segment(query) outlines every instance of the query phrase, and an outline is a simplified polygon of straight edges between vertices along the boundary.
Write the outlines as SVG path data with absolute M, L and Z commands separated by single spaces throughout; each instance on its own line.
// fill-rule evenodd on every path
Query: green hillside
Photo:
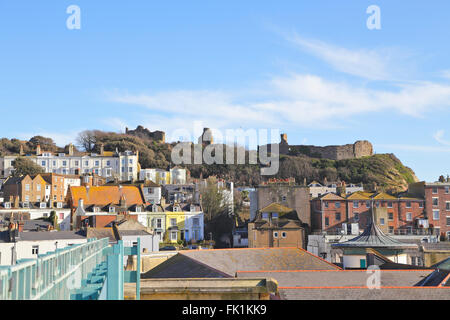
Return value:
M 322 183 L 326 178 L 327 182 L 342 180 L 348 183 L 363 183 L 366 189 L 371 190 L 376 186 L 380 189 L 390 192 L 404 191 L 409 183 L 419 181 L 410 168 L 404 166 L 401 161 L 392 154 L 377 154 L 372 156 L 355 159 L 334 161 L 309 157 L 305 155 L 289 156 L 281 156 L 278 174 L 274 176 L 260 176 L 260 165 L 220 165 L 216 164 L 210 165 L 186 165 L 194 178 L 205 177 L 213 175 L 232 180 L 238 185 L 256 185 L 269 178 L 285 178 L 294 177 L 299 184 L 316 180 Z M 171 161 L 171 151 L 175 144 L 161 143 L 145 137 L 132 135 L 94 130 L 81 133 L 77 143 L 80 148 L 92 152 L 99 152 L 102 143 L 105 151 L 123 151 L 128 150 L 139 151 L 139 161 L 142 168 L 158 168 L 165 169 L 174 165 Z M 15 139 L 10 140 L 5 138 L 0 140 L 0 154 L 18 154 L 21 145 L 25 154 L 32 153 L 38 143 L 45 150 L 60 152 L 68 147 L 57 147 L 51 138 L 36 136 L 27 141 L 22 141 Z

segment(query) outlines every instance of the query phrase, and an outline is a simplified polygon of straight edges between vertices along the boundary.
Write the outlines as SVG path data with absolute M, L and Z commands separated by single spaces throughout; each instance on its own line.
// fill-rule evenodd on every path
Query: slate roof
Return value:
M 439 279 L 436 279 L 434 288 L 426 287 L 419 287 L 421 282 L 433 271 L 429 270 L 382 270 L 380 278 L 381 289 L 372 289 L 367 288 L 367 283 L 368 275 L 365 270 L 359 271 L 354 270 L 318 271 L 246 272 L 238 272 L 237 278 L 274 278 L 278 283 L 279 294 L 281 299 L 292 300 L 369 300 L 388 299 L 399 300 L 450 299 L 450 291 L 445 288 L 436 288 Z
M 365 270 L 346 270 L 324 271 L 302 271 L 266 272 L 238 272 L 238 278 L 273 278 L 277 280 L 279 287 L 348 287 L 367 286 L 367 281 L 368 275 Z M 426 270 L 382 270 L 380 276 L 381 286 L 415 286 L 425 277 L 434 271 L 426 268 Z
M 70 239 L 85 239 L 87 238 L 83 235 L 77 232 L 71 231 L 63 231 L 45 232 L 47 231 L 39 232 L 35 232 L 31 231 L 29 232 L 19 232 L 19 235 L 20 241 L 32 241 L 47 240 Z
M 144 230 L 119 230 L 119 234 L 122 236 L 145 236 L 150 235 L 152 234 Z
M 147 278 L 177 278 L 198 277 L 202 278 L 214 275 L 218 277 L 233 277 L 239 271 L 264 270 L 339 270 L 340 268 L 321 259 L 302 249 L 294 248 L 246 248 L 242 249 L 191 250 L 181 251 L 175 256 L 162 263 L 156 268 L 149 271 L 146 275 Z
M 114 235 L 112 228 L 87 228 L 86 233 L 86 237 L 89 238 L 95 238 L 97 239 L 108 238 L 110 243 L 113 242 L 117 242 L 117 240 L 115 236 Z
M 383 288 L 379 290 L 364 288 L 322 288 L 306 289 L 302 288 L 298 289 L 280 289 L 280 298 L 284 300 L 409 300 L 413 301 L 420 300 L 450 300 L 450 290 L 445 288 L 441 289 L 427 287 L 417 288 L 403 288 Z

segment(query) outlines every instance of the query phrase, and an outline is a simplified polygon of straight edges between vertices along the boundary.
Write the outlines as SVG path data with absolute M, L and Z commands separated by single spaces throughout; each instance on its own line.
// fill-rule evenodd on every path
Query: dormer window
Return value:
M 115 207 L 111 206 L 110 208 L 109 206 L 109 213 L 114 213 L 115 211 Z M 98 209 L 97 207 L 96 209 Z
M 94 207 L 93 210 L 93 212 L 97 213 L 100 212 L 100 208 L 98 207 Z
M 46 203 L 45 202 L 41 202 L 40 204 L 40 208 L 46 208 Z
M 62 207 L 62 202 L 57 202 L 57 208 L 62 208 L 63 206 Z
M 268 220 L 269 218 L 269 214 L 267 213 L 262 213 L 262 219 L 264 220 Z
M 157 212 L 157 206 L 156 205 L 152 205 L 152 212 Z
M 140 206 L 136 206 L 136 212 L 142 212 L 142 208 Z
M 4 205 L 4 207 L 9 209 L 10 207 L 11 209 L 11 203 L 9 202 L 5 202 Z
M 272 213 L 272 219 L 278 219 L 279 216 L 278 213 L 274 213 L 276 212 Z
M 23 208 L 29 208 L 29 202 L 23 202 L 22 204 Z

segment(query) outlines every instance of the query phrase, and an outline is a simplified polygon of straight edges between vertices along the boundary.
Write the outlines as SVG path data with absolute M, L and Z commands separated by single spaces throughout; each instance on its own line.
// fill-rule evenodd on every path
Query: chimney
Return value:
M 23 146 L 21 143 L 20 148 L 19 154 L 22 156 L 24 155 L 24 151 Z
M 78 203 L 78 207 L 82 209 L 84 209 L 84 202 L 83 204 L 84 200 L 83 199 L 79 199 Z
M 104 154 L 104 144 L 102 144 L 104 143 L 100 144 L 100 155 L 103 156 Z
M 36 148 L 36 154 L 37 156 L 41 155 L 41 147 L 39 143 Z
M 14 199 L 14 208 L 19 208 L 19 196 L 15 196 Z
M 283 142 L 287 143 L 288 142 L 287 139 L 287 134 L 286 133 L 282 133 L 281 136 L 281 142 Z
M 73 156 L 74 152 L 74 147 L 72 143 L 70 143 L 68 148 L 69 150 L 68 149 L 69 156 Z
M 165 197 L 161 197 L 160 203 L 163 209 L 164 209 L 165 205 L 166 205 L 166 201 Z
M 18 222 L 18 232 L 23 232 L 24 223 L 25 222 L 22 221 Z

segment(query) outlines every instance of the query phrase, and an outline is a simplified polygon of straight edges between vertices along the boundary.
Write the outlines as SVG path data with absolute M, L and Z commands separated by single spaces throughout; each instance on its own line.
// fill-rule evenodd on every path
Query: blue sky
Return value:
M 50 136 L 60 145 L 73 141 L 78 132 L 89 128 L 121 132 L 126 126 L 133 128 L 140 124 L 152 130 L 164 130 L 169 138 L 177 128 L 192 130 L 194 121 L 199 120 L 205 126 L 220 130 L 238 128 L 275 128 L 288 134 L 289 143 L 322 145 L 345 144 L 364 139 L 373 142 L 376 153 L 393 153 L 414 170 L 420 179 L 434 181 L 442 174 L 450 173 L 448 161 L 450 154 L 450 42 L 448 38 L 450 27 L 450 2 L 446 1 L 354 1 L 116 1 L 51 0 L 29 1 L 15 0 L 0 2 L 0 83 L 1 137 L 27 139 L 36 134 Z M 81 8 L 81 30 L 68 30 L 66 8 L 73 3 Z M 379 5 L 381 12 L 381 30 L 369 30 L 366 26 L 368 5 Z

